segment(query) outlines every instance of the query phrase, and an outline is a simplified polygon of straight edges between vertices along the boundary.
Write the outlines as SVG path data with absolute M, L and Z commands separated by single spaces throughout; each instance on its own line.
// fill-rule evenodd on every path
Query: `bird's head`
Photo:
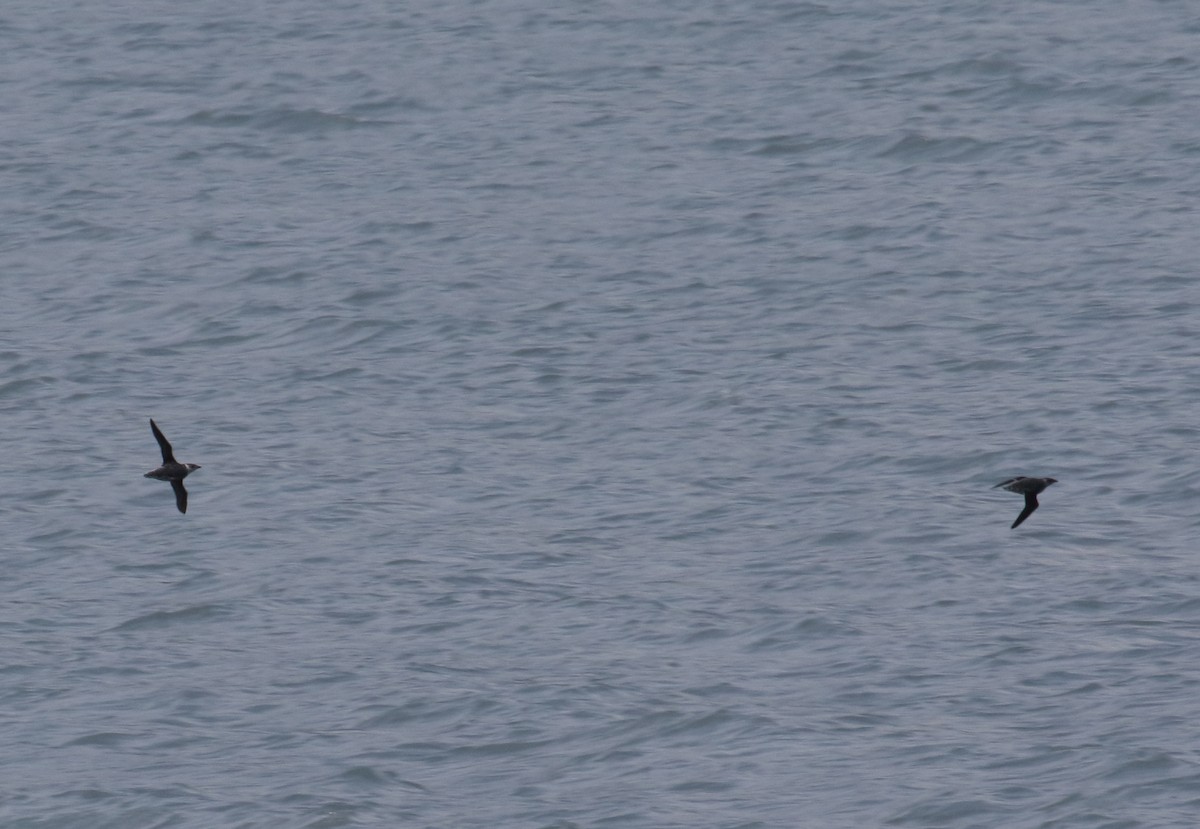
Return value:
M 201 466 L 197 464 L 191 463 L 187 463 L 183 465 L 188 469 L 189 473 L 190 472 L 201 468 Z

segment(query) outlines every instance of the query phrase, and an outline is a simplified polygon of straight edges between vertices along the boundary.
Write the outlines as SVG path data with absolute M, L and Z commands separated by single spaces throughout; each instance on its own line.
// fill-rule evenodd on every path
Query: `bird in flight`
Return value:
M 1025 499 L 1025 506 L 1009 529 L 1014 529 L 1027 519 L 1039 506 L 1037 495 L 1056 482 L 1056 479 L 1019 476 L 998 483 L 994 488 L 1002 488 L 1011 492 L 1023 494 Z
M 169 481 L 174 491 L 177 508 L 182 513 L 186 513 L 188 496 L 187 492 L 183 484 L 183 479 L 193 471 L 202 468 L 198 464 L 176 462 L 171 445 L 152 419 L 150 419 L 151 429 L 161 449 L 163 465 L 146 473 L 143 477 Z

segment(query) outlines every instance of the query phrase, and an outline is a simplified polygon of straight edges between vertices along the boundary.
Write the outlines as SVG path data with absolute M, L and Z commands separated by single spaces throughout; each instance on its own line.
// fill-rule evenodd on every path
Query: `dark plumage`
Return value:
M 1025 507 L 1009 529 L 1014 529 L 1027 519 L 1040 506 L 1036 496 L 1058 480 L 1051 478 L 1039 478 L 1018 476 L 997 484 L 994 488 L 1001 488 L 1016 493 L 1023 494 L 1025 499 Z
M 171 445 L 151 418 L 150 423 L 152 431 L 160 447 L 162 454 L 163 463 L 160 467 L 145 473 L 144 477 L 169 481 L 174 492 L 177 507 L 181 513 L 186 513 L 188 496 L 182 480 L 193 471 L 202 467 L 197 464 L 176 462 Z

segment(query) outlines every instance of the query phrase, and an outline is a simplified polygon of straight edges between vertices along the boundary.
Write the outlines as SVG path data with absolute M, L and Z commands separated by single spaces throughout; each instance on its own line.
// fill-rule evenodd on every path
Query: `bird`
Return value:
M 1010 527 L 1010 529 L 1014 529 L 1027 519 L 1039 506 L 1037 495 L 1056 482 L 1058 479 L 1018 476 L 998 483 L 994 488 L 1002 488 L 1011 492 L 1023 494 L 1025 499 L 1025 507 Z
M 198 464 L 177 462 L 174 457 L 172 446 L 151 417 L 150 422 L 152 431 L 161 449 L 163 465 L 146 473 L 143 477 L 169 481 L 174 492 L 178 511 L 186 514 L 188 495 L 182 481 L 192 472 L 202 467 Z

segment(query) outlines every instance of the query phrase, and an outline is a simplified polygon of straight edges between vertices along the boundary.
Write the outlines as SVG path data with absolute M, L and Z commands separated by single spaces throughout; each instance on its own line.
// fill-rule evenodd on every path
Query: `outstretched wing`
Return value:
M 171 445 L 152 419 L 150 419 L 150 424 L 154 435 L 159 445 L 162 452 L 163 464 L 175 463 L 173 452 Z
M 172 489 L 174 490 L 177 507 L 181 513 L 186 513 L 187 508 L 188 494 L 181 479 L 172 479 L 171 482 Z
M 1039 504 L 1035 493 L 1025 493 L 1025 507 L 1009 529 L 1014 529 L 1024 521 L 1038 508 Z

